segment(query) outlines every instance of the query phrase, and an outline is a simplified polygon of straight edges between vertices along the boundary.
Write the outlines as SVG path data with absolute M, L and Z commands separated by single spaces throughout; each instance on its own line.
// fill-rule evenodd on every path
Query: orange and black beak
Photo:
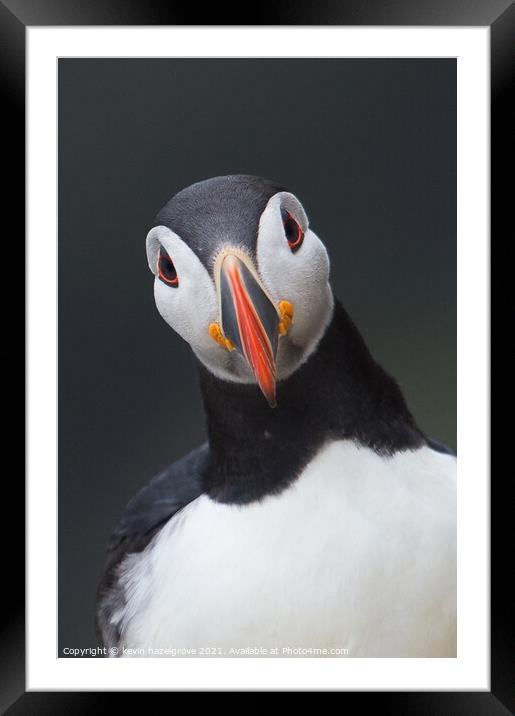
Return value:
M 219 268 L 218 281 L 221 315 L 221 326 L 224 336 L 231 341 L 248 362 L 262 391 L 272 408 L 276 405 L 276 365 L 275 360 L 278 342 L 278 329 L 280 318 L 278 311 L 262 286 L 252 266 L 251 260 L 227 251 L 221 258 Z

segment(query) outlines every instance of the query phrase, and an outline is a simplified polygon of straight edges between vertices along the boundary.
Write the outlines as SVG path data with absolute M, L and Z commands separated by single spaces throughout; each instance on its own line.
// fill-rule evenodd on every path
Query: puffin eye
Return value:
M 281 213 L 282 217 L 285 234 L 289 247 L 294 254 L 302 245 L 304 238 L 304 233 L 301 227 L 298 223 L 288 211 L 281 209 Z
M 179 283 L 177 272 L 171 259 L 164 249 L 161 246 L 158 261 L 158 273 L 159 279 L 169 286 L 178 287 Z

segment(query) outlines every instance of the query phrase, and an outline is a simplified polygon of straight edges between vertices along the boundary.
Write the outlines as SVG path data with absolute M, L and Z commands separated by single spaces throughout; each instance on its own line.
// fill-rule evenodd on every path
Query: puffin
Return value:
M 198 656 L 456 657 L 456 452 L 424 434 L 410 412 L 397 382 L 375 361 L 353 321 L 331 290 L 328 251 L 311 227 L 305 209 L 296 195 L 277 182 L 250 175 L 231 175 L 202 180 L 180 191 L 160 210 L 146 239 L 147 262 L 154 277 L 155 304 L 164 321 L 190 344 L 197 365 L 206 423 L 206 442 L 164 469 L 130 501 L 110 538 L 97 592 L 96 621 L 98 637 L 109 657 Z

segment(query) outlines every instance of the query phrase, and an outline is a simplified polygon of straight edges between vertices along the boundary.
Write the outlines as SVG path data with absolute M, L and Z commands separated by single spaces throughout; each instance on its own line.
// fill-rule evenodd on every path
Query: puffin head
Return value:
M 155 277 L 154 292 L 157 308 L 163 318 L 190 346 L 199 359 L 209 371 L 222 380 L 257 384 L 272 407 L 275 403 L 276 383 L 292 374 L 314 351 L 330 320 L 333 308 L 333 297 L 329 282 L 329 260 L 325 247 L 310 228 L 306 213 L 300 201 L 282 186 L 258 177 L 243 175 L 233 175 L 213 178 L 194 184 L 175 195 L 160 211 L 146 241 L 148 264 Z

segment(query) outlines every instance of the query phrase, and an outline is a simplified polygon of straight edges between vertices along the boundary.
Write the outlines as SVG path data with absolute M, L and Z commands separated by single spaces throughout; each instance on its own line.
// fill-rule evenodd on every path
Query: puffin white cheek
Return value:
M 329 260 L 324 247 L 314 235 L 309 243 L 306 235 L 305 244 L 294 258 L 298 259 L 298 263 L 289 267 L 285 288 L 289 295 L 284 297 L 292 302 L 294 309 L 294 320 L 290 330 L 290 339 L 296 344 L 301 346 L 307 343 L 325 327 L 328 312 L 332 306 L 332 293 L 328 282 L 329 278 Z M 301 254 L 303 248 L 307 251 Z
M 311 338 L 319 333 L 321 324 L 325 328 L 326 316 L 332 305 L 332 294 L 328 283 L 329 275 L 329 260 L 325 248 L 316 235 L 307 229 L 302 247 L 294 254 L 284 240 L 277 242 L 270 241 L 258 256 L 261 273 L 267 288 L 275 301 L 288 300 L 293 304 L 294 319 L 288 335 L 293 343 L 303 347 L 310 342 Z
M 154 292 L 156 305 L 160 314 L 167 324 L 197 351 L 202 351 L 210 348 L 213 344 L 208 332 L 209 323 L 216 320 L 217 310 L 216 296 L 213 284 L 210 280 L 194 282 L 187 278 L 180 279 L 178 288 L 169 287 L 156 277 L 154 287 Z

